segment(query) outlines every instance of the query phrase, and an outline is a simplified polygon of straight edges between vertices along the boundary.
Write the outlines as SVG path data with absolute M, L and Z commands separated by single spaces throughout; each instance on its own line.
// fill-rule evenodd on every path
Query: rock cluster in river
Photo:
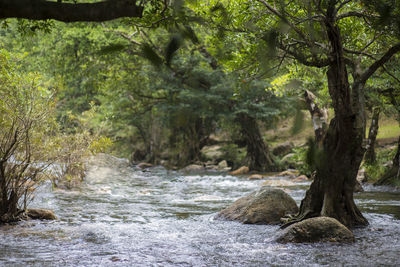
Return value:
M 217 219 L 236 220 L 246 224 L 276 224 L 280 223 L 280 219 L 287 214 L 293 214 L 298 212 L 298 208 L 294 200 L 286 193 L 284 191 L 266 186 L 267 187 L 262 187 L 258 190 L 248 195 L 237 200 L 230 206 L 220 212 L 216 217 Z
M 354 242 L 354 236 L 352 232 L 345 226 L 335 219 L 328 217 L 315 217 L 291 225 L 279 233 L 276 239 L 277 242 L 282 243 L 303 243 L 326 242 L 334 242 L 347 243 Z

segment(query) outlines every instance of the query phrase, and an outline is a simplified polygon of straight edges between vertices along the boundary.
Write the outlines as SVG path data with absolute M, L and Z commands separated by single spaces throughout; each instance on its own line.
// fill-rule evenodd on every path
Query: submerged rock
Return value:
M 276 239 L 277 242 L 282 243 L 303 243 L 326 242 L 334 242 L 347 243 L 354 242 L 354 236 L 352 232 L 345 226 L 335 219 L 328 217 L 315 217 L 291 225 L 279 233 Z
M 183 171 L 187 172 L 202 171 L 205 169 L 202 165 L 192 164 L 190 165 L 189 165 L 182 169 Z
M 293 178 L 293 182 L 305 182 L 309 180 L 309 178 L 305 175 L 301 175 L 299 176 L 294 179 Z
M 293 179 L 300 175 L 300 172 L 297 170 L 287 170 L 285 171 L 284 171 L 278 174 L 277 176 L 281 176 L 286 177 L 293 178 Z
M 245 166 L 243 166 L 238 169 L 228 173 L 231 175 L 240 175 L 247 174 L 249 171 L 249 167 Z
M 254 174 L 248 177 L 250 180 L 260 180 L 264 178 L 262 175 L 258 174 Z
M 248 195 L 237 200 L 230 206 L 220 212 L 216 217 L 217 219 L 236 220 L 246 224 L 276 224 L 280 223 L 280 219 L 287 214 L 297 213 L 298 208 L 295 202 L 288 194 L 281 190 L 269 187 L 263 187 L 258 190 Z
M 47 220 L 56 220 L 57 218 L 54 213 L 53 211 L 44 209 L 28 209 L 26 213 L 27 216 L 32 219 Z
M 137 167 L 141 169 L 145 169 L 153 167 L 154 166 L 150 163 L 144 162 L 142 162 L 138 164 Z
M 261 186 L 266 186 L 279 187 L 289 186 L 293 186 L 297 185 L 293 182 L 288 180 L 278 179 L 280 180 L 267 180 L 261 184 L 263 185 Z

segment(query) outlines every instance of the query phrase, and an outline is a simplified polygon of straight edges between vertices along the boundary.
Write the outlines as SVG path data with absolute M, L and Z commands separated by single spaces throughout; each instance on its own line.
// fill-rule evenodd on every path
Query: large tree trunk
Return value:
M 268 147 L 263 140 L 256 120 L 253 118 L 245 114 L 239 114 L 236 120 L 241 126 L 241 134 L 243 138 L 247 148 L 247 159 L 249 166 L 249 170 L 264 171 L 276 171 L 276 165 L 272 157 Z
M 376 139 L 378 132 L 379 126 L 378 121 L 379 123 L 380 108 L 374 108 L 373 111 L 370 128 L 369 129 L 368 139 L 367 142 L 367 149 L 364 158 L 365 162 L 370 164 L 375 162 L 376 160 L 375 145 Z
M 400 182 L 400 138 L 399 136 L 397 151 L 393 160 L 393 164 L 391 168 L 374 184 L 376 185 L 393 185 L 397 180 L 399 184 Z
M 299 214 L 287 222 L 285 226 L 289 225 L 307 218 L 319 216 L 326 216 L 335 218 L 344 224 L 351 227 L 369 224 L 354 203 L 353 194 L 357 173 L 364 154 L 364 150 L 362 146 L 364 134 L 364 117 L 361 96 L 363 84 L 355 82 L 351 91 L 349 85 L 347 69 L 344 61 L 343 50 L 339 29 L 335 24 L 334 18 L 326 22 L 326 28 L 328 37 L 332 47 L 332 52 L 331 61 L 327 74 L 329 92 L 331 97 L 336 117 L 332 119 L 323 143 L 323 147 L 322 156 L 316 160 L 316 176 L 301 204 Z M 328 11 L 328 19 L 332 11 Z

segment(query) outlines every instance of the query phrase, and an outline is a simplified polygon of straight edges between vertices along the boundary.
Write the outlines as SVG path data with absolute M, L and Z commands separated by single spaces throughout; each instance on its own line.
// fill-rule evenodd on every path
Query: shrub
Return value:
M 57 129 L 54 117 L 54 103 L 51 93 L 40 85 L 40 77 L 36 74 L 22 74 L 18 72 L 18 68 L 12 63 L 11 57 L 5 50 L 0 50 L 0 166 L 0 222 L 17 220 L 26 208 L 35 188 L 46 176 L 45 170 L 56 160 L 54 147 L 54 143 L 51 141 L 53 132 Z

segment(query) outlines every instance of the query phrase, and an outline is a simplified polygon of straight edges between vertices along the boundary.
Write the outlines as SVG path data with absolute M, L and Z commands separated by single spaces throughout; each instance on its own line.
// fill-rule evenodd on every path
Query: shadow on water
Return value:
M 370 190 L 356 195 L 356 201 L 370 222 L 368 227 L 355 230 L 356 242 L 350 245 L 330 244 L 293 244 L 283 245 L 273 242 L 273 237 L 279 230 L 279 226 L 245 225 L 239 223 L 214 220 L 215 214 L 238 198 L 258 188 L 262 182 L 215 173 L 211 174 L 187 175 L 177 172 L 171 172 L 158 168 L 148 172 L 144 172 L 130 168 L 108 168 L 103 167 L 90 171 L 83 189 L 75 191 L 50 191 L 48 187 L 43 187 L 37 194 L 33 206 L 53 209 L 60 219 L 50 222 L 29 221 L 13 226 L 0 226 L 0 266 L 7 266 L 252 266 L 287 265 L 292 266 L 317 265 L 400 265 L 400 192 L 382 192 Z M 304 183 L 284 188 L 299 204 L 309 183 Z

